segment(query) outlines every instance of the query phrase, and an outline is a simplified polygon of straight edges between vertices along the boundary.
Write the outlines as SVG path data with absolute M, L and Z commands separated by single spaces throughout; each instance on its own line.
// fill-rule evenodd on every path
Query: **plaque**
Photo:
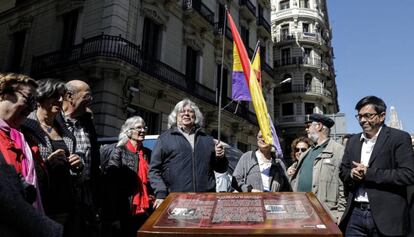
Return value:
M 244 236 L 248 234 L 254 236 L 281 236 L 285 235 L 294 236 L 342 236 L 339 229 L 312 193 L 275 193 L 268 192 L 264 193 L 171 193 L 162 204 L 147 221 L 138 232 L 139 236 L 173 236 L 181 235 L 202 236 L 219 235 Z

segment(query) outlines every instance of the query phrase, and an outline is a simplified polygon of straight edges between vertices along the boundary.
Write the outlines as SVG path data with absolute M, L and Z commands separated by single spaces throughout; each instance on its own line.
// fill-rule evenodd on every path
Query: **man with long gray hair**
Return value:
M 320 201 L 330 213 L 333 219 L 338 223 L 345 209 L 346 202 L 344 194 L 343 184 L 339 178 L 339 169 L 344 151 L 343 146 L 329 138 L 330 132 L 330 128 L 334 125 L 334 121 L 328 117 L 321 114 L 316 114 L 307 115 L 306 126 L 306 131 L 309 137 L 315 144 L 300 156 L 296 171 L 291 178 L 291 183 L 293 191 L 298 192 L 313 192 Z
M 151 185 L 155 192 L 156 199 L 154 206 L 156 209 L 170 192 L 215 192 L 215 181 L 214 170 L 222 173 L 226 171 L 228 162 L 224 155 L 224 150 L 222 144 L 214 142 L 213 138 L 207 135 L 203 129 L 203 116 L 197 105 L 189 99 L 184 99 L 176 104 L 168 119 L 168 123 L 169 129 L 160 135 L 153 150 L 151 158 L 149 176 Z

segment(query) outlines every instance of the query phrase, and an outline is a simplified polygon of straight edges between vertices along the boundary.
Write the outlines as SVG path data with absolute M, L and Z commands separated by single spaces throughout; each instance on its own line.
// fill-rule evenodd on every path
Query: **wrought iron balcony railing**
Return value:
M 256 16 L 256 8 L 253 3 L 249 0 L 239 0 L 239 5 L 242 6 L 246 6 L 252 14 L 254 16 Z
M 223 33 L 223 22 L 217 22 L 215 23 L 214 24 L 214 34 L 217 35 L 222 35 Z M 231 34 L 231 29 L 227 26 L 226 25 L 226 30 L 225 34 L 226 38 L 230 40 L 231 41 L 233 41 L 232 32 Z
M 57 51 L 39 56 L 33 56 L 32 74 L 36 75 L 42 72 L 51 70 L 55 68 L 71 64 L 89 58 L 98 56 L 107 57 L 118 58 L 137 67 L 140 67 L 142 62 L 141 55 L 141 51 L 140 47 L 125 39 L 119 36 L 106 35 L 102 34 L 97 36 L 83 40 L 82 43 L 75 45 L 70 48 Z
M 206 20 L 212 25 L 214 25 L 214 12 L 208 8 L 205 4 L 203 4 L 201 0 L 184 0 L 183 3 L 183 9 L 186 10 L 190 10 L 194 9 L 195 10 Z
M 320 86 L 300 85 L 291 85 L 291 87 L 287 87 L 285 86 L 276 88 L 276 94 L 280 94 L 299 93 L 307 93 L 321 95 L 329 97 L 333 96 L 332 95 L 332 93 L 328 90 Z
M 263 26 L 269 34 L 270 32 L 271 34 L 271 27 L 270 25 L 265 18 L 261 15 L 258 18 L 257 25 L 259 26 Z

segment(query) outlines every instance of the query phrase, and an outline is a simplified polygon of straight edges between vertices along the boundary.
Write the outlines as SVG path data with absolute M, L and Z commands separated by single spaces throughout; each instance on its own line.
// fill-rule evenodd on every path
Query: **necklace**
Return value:
M 49 126 L 45 124 L 41 123 L 39 123 L 43 126 L 42 127 L 46 129 L 46 132 L 50 134 L 52 132 L 53 128 L 53 126 Z

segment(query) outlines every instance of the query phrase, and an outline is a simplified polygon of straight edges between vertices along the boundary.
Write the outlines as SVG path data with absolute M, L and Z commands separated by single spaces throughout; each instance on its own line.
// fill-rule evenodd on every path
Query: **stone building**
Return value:
M 79 79 L 87 81 L 92 86 L 94 101 L 92 107 L 94 112 L 98 134 L 102 136 L 116 136 L 121 125 L 127 117 L 136 114 L 141 116 L 148 122 L 149 134 L 158 134 L 167 129 L 167 118 L 174 105 L 180 100 L 187 97 L 199 104 L 206 118 L 207 131 L 214 135 L 217 134 L 218 116 L 219 80 L 221 76 L 222 52 L 224 51 L 223 95 L 222 128 L 221 132 L 223 140 L 244 150 L 250 149 L 251 144 L 256 144 L 255 134 L 258 129 L 256 118 L 249 103 L 231 103 L 232 38 L 229 28 L 223 26 L 225 4 L 229 8 L 251 57 L 256 42 L 260 39 L 261 45 L 263 86 L 270 110 L 273 114 L 273 93 L 275 86 L 273 79 L 273 47 L 270 22 L 270 0 L 241 0 L 237 1 L 223 0 L 74 0 L 0 0 L 0 70 L 20 72 L 32 75 L 36 79 L 50 77 L 64 80 Z M 225 45 L 222 51 L 223 34 L 225 39 Z
M 305 134 L 304 120 L 306 115 L 311 113 L 336 114 L 339 110 L 333 60 L 333 49 L 331 45 L 332 33 L 329 22 L 326 0 L 272 0 L 272 13 L 271 17 L 272 33 L 274 44 L 273 53 L 275 70 L 274 111 L 280 134 L 283 138 L 282 148 L 288 153 L 290 142 L 297 137 Z

